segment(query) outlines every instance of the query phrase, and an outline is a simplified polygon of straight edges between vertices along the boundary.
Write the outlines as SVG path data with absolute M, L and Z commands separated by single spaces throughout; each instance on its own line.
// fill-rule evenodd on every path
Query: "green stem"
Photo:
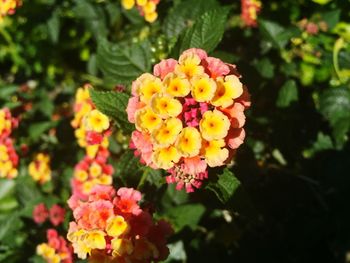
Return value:
M 147 178 L 148 174 L 148 170 L 146 167 L 143 172 L 142 176 L 138 184 L 137 189 L 140 190 L 144 184 Z
M 340 51 L 344 46 L 344 40 L 341 38 L 339 38 L 335 43 L 333 50 L 333 63 L 335 72 L 337 76 L 340 81 L 342 80 L 341 78 L 341 74 L 339 64 L 338 56 Z

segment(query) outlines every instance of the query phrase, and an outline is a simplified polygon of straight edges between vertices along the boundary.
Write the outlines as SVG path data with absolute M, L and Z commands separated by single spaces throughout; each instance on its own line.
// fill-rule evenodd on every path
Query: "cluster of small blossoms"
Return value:
M 87 200 L 88 196 L 95 185 L 112 185 L 112 175 L 114 171 L 112 166 L 108 164 L 108 158 L 110 154 L 108 149 L 109 143 L 108 138 L 111 134 L 110 127 L 110 122 L 107 116 L 98 111 L 93 104 L 89 93 L 90 85 L 85 85 L 84 87 L 77 90 L 74 107 L 75 116 L 71 123 L 72 127 L 76 129 L 75 132 L 76 137 L 80 146 L 86 149 L 86 155 L 75 167 L 74 174 L 71 183 L 73 192 L 72 195 L 72 200 L 78 201 L 81 200 Z
M 12 138 L 10 137 L 12 130 L 18 126 L 18 119 L 12 117 L 10 110 L 6 108 L 0 110 L 0 178 L 13 178 L 17 177 L 18 173 L 17 167 L 18 165 L 19 159 L 14 147 Z
M 33 179 L 35 181 L 41 183 L 39 184 L 43 184 L 51 180 L 51 179 L 50 156 L 48 154 L 44 153 L 40 153 L 36 154 L 33 161 L 29 164 L 29 169 L 28 167 L 29 174 Z
M 0 0 L 0 22 L 1 22 L 3 18 L 7 15 L 11 15 L 15 13 L 15 9 L 22 4 L 22 1 L 20 0 Z
M 152 23 L 157 19 L 158 15 L 156 10 L 157 6 L 160 1 L 161 0 L 122 0 L 122 5 L 126 10 L 132 9 L 136 4 L 136 6 L 139 11 L 140 15 L 144 17 L 146 21 Z
M 41 224 L 45 222 L 48 218 L 54 226 L 57 226 L 62 223 L 64 222 L 65 216 L 65 209 L 57 204 L 53 205 L 50 209 L 47 208 L 44 203 L 39 203 L 41 204 L 36 205 L 33 210 L 33 219 L 37 224 Z
M 245 26 L 250 27 L 256 27 L 257 25 L 257 18 L 259 13 L 260 13 L 262 6 L 262 4 L 260 0 L 241 0 L 241 18 L 245 25 Z
M 79 258 L 84 259 L 89 255 L 89 262 L 132 262 L 145 263 L 163 260 L 167 257 L 169 252 L 166 243 L 166 238 L 172 233 L 172 229 L 168 223 L 162 220 L 155 222 L 149 212 L 141 208 L 138 203 L 141 199 L 141 193 L 131 188 L 121 188 L 117 191 L 111 186 L 95 186 L 87 202 L 80 201 L 73 206 L 73 214 L 75 221 L 70 223 L 69 230 L 67 236 L 69 241 L 71 241 L 75 252 Z
M 141 162 L 155 169 L 161 168 L 169 171 L 170 175 L 166 178 L 168 183 L 177 183 L 177 189 L 185 188 L 187 192 L 191 192 L 200 187 L 203 179 L 208 178 L 207 166 L 212 167 L 222 166 L 231 160 L 235 151 L 243 142 L 245 135 L 243 127 L 245 120 L 244 110 L 250 106 L 249 95 L 246 89 L 239 80 L 239 76 L 234 65 L 226 64 L 219 59 L 208 56 L 204 50 L 198 49 L 189 49 L 180 56 L 179 61 L 172 59 L 163 60 L 154 67 L 154 74 L 143 74 L 132 83 L 132 94 L 127 107 L 128 118 L 131 123 L 135 123 L 136 129 L 132 134 L 131 147 L 136 149 L 135 154 L 141 156 Z
M 90 158 L 89 156 L 85 156 L 83 160 L 82 160 L 75 166 L 74 173 L 72 181 L 72 187 L 73 195 L 77 198 L 81 200 L 87 200 L 88 196 L 91 192 L 92 188 L 96 185 L 112 185 L 112 175 L 114 171 L 112 165 L 106 163 L 109 156 L 109 151 L 106 149 L 101 149 L 94 158 Z
M 36 254 L 42 257 L 43 257 L 46 262 L 51 263 L 71 263 L 73 262 L 72 251 L 71 247 L 67 244 L 67 242 L 63 237 L 59 235 L 55 229 L 48 229 L 47 232 L 47 238 L 48 242 L 46 243 L 39 244 L 36 249 Z
M 109 144 L 108 139 L 110 132 L 110 122 L 107 116 L 102 113 L 95 108 L 90 97 L 89 90 L 91 86 L 86 84 L 83 88 L 79 88 L 76 93 L 75 101 L 74 106 L 74 118 L 71 123 L 72 126 L 75 130 L 75 135 L 77 139 L 79 146 L 86 149 L 87 155 L 93 158 L 96 156 L 100 149 L 107 149 Z
M 324 21 L 323 20 L 316 22 L 311 21 L 306 18 L 305 18 L 298 22 L 298 27 L 305 32 L 306 32 L 310 35 L 317 35 L 319 32 L 320 31 L 326 32 L 328 29 L 329 28 L 327 23 Z

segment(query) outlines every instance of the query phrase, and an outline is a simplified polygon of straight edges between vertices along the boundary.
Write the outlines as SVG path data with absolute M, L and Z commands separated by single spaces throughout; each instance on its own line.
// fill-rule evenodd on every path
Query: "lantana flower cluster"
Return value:
M 75 132 L 76 137 L 80 146 L 86 149 L 86 154 L 82 160 L 75 166 L 74 173 L 71 183 L 73 191 L 71 201 L 75 200 L 76 203 L 80 200 L 86 200 L 92 189 L 96 185 L 112 185 L 112 175 L 114 171 L 112 166 L 108 164 L 108 158 L 110 154 L 108 149 L 109 143 L 108 139 L 111 133 L 110 130 L 110 122 L 107 116 L 96 109 L 90 97 L 89 90 L 91 86 L 86 84 L 84 87 L 77 89 L 74 107 L 75 116 L 71 123 L 72 126 L 76 129 Z
M 144 16 L 145 20 L 148 22 L 152 23 L 156 20 L 158 16 L 157 10 L 157 5 L 159 4 L 160 0 L 122 0 L 122 5 L 126 10 L 132 9 L 136 4 L 136 6 L 139 11 L 140 15 Z
M 48 242 L 46 243 L 39 244 L 36 249 L 36 254 L 42 257 L 43 257 L 46 262 L 51 263 L 72 263 L 73 261 L 72 253 L 72 249 L 67 243 L 67 242 L 64 237 L 60 236 L 56 230 L 54 229 L 48 229 L 47 232 L 47 238 Z
M 127 107 L 128 118 L 130 122 L 135 123 L 136 129 L 132 134 L 131 147 L 136 149 L 135 154 L 140 156 L 143 163 L 155 169 L 159 168 L 168 170 L 170 174 L 167 178 L 167 183 L 177 183 L 177 189 L 185 188 L 189 193 L 200 187 L 202 180 L 208 177 L 207 167 L 218 167 L 230 162 L 236 149 L 242 144 L 245 136 L 243 126 L 245 122 L 244 110 L 250 105 L 249 94 L 240 81 L 240 77 L 234 65 L 227 64 L 217 58 L 209 57 L 205 51 L 200 49 L 190 49 L 182 53 L 178 61 L 173 59 L 164 60 L 155 66 L 153 74 L 145 73 L 135 80 L 132 85 L 132 94 Z
M 110 122 L 107 116 L 102 113 L 96 109 L 90 97 L 89 90 L 92 87 L 88 84 L 83 87 L 78 89 L 76 93 L 74 107 L 74 118 L 71 123 L 72 126 L 75 130 L 75 135 L 77 139 L 79 146 L 86 149 L 87 155 L 94 159 L 100 149 L 107 149 L 109 145 L 108 138 L 110 134 Z
M 10 137 L 13 129 L 15 129 L 18 125 L 18 119 L 13 117 L 9 109 L 5 108 L 0 110 L 0 178 L 9 178 L 9 179 L 17 177 L 18 173 L 17 167 L 19 160 L 18 156 L 14 147 L 12 138 Z
M 33 179 L 35 181 L 41 183 L 39 184 L 43 184 L 50 181 L 51 177 L 50 156 L 46 153 L 37 153 L 34 158 L 32 162 L 29 165 L 29 174 Z
M 64 222 L 65 216 L 65 209 L 57 204 L 54 204 L 49 210 L 44 203 L 39 203 L 41 204 L 36 205 L 33 210 L 33 219 L 35 223 L 40 224 L 44 223 L 45 221 L 49 219 L 51 223 L 55 226 L 57 226 L 62 223 Z
M 255 27 L 257 26 L 257 22 L 258 14 L 261 12 L 262 4 L 260 0 L 241 0 L 241 18 L 245 25 L 245 26 L 250 27 Z
M 91 193 L 92 189 L 95 185 L 111 185 L 113 180 L 112 175 L 114 172 L 113 166 L 107 163 L 109 155 L 109 151 L 106 149 L 101 149 L 94 158 L 90 158 L 89 156 L 85 156 L 83 160 L 82 160 L 75 166 L 74 173 L 72 181 L 72 187 L 73 195 L 78 199 L 83 200 L 87 200 L 88 195 Z
M 1 0 L 0 3 L 0 23 L 6 15 L 11 15 L 15 13 L 15 9 L 22 4 L 22 1 L 20 0 Z
M 164 260 L 169 253 L 166 244 L 166 238 L 172 233 L 172 229 L 168 223 L 164 221 L 160 221 L 154 222 L 151 214 L 147 210 L 140 208 L 141 193 L 131 188 L 121 188 L 116 191 L 112 186 L 95 186 L 87 202 L 79 202 L 73 207 L 73 214 L 75 221 L 70 223 L 67 239 L 72 242 L 74 251 L 80 259 L 85 259 L 89 254 L 90 258 L 89 262 L 134 262 L 143 263 Z

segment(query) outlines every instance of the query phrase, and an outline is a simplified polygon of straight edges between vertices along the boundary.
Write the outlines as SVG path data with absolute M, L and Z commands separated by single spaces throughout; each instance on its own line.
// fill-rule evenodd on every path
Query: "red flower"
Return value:
M 56 204 L 52 206 L 49 213 L 50 213 L 50 219 L 51 223 L 55 226 L 57 226 L 64 221 L 65 215 L 65 209 Z
M 49 215 L 49 213 L 44 203 L 41 203 L 36 206 L 35 207 L 33 211 L 33 219 L 37 224 L 41 224 L 41 223 L 45 222 Z

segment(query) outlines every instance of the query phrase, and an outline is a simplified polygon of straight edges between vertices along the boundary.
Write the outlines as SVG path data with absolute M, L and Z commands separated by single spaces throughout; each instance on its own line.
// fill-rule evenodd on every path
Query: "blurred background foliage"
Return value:
M 225 170 L 217 169 L 205 187 L 189 196 L 166 185 L 159 172 L 142 167 L 127 148 L 129 129 L 120 123 L 111 141 L 112 162 L 116 169 L 114 183 L 118 186 L 126 185 L 140 188 L 149 204 L 155 206 L 158 216 L 170 219 L 177 233 L 171 239 L 171 254 L 167 262 L 350 262 L 350 176 L 350 146 L 348 138 L 350 127 L 350 0 L 306 0 L 262 1 L 263 5 L 256 28 L 245 28 L 240 19 L 240 2 L 224 0 L 162 0 L 158 6 L 159 18 L 154 24 L 146 23 L 136 10 L 125 11 L 117 0 L 32 0 L 24 2 L 14 15 L 6 17 L 0 27 L 0 105 L 11 109 L 15 116 L 21 116 L 20 125 L 14 134 L 16 146 L 21 158 L 19 177 L 14 181 L 0 180 L 0 262 L 41 262 L 40 258 L 35 256 L 35 246 L 45 239 L 46 225 L 38 227 L 31 219 L 33 206 L 42 201 L 49 206 L 55 202 L 64 205 L 70 194 L 69 182 L 74 166 L 83 154 L 76 144 L 70 122 L 72 115 L 72 103 L 76 88 L 87 82 L 98 88 L 116 90 L 123 84 L 129 90 L 131 81 L 163 58 L 176 57 L 182 50 L 194 46 L 204 48 L 213 55 L 237 66 L 252 96 L 252 107 L 248 114 L 246 144 L 238 151 L 234 166 Z M 27 167 L 34 153 L 40 151 L 48 152 L 52 159 L 53 180 L 42 186 L 36 185 L 28 176 Z M 66 232 L 69 217 L 60 231 Z M 122 111 L 121 105 L 116 105 L 115 112 Z M 222 174 L 218 180 L 215 174 Z M 232 187 L 226 188 L 228 182 Z

